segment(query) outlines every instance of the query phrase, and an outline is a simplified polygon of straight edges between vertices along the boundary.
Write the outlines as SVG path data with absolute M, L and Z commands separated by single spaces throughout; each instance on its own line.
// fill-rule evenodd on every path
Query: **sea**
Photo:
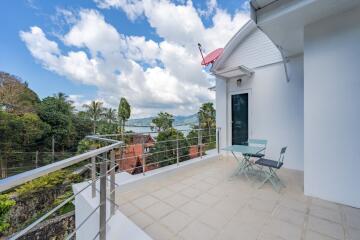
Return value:
M 153 132 L 150 127 L 145 127 L 129 126 L 125 126 L 125 131 L 132 131 L 136 133 L 149 133 L 153 136 L 155 136 L 157 135 L 154 130 Z M 185 136 L 190 132 L 192 126 L 190 125 L 177 125 L 179 126 L 174 126 L 174 128 L 180 131 L 182 131 Z

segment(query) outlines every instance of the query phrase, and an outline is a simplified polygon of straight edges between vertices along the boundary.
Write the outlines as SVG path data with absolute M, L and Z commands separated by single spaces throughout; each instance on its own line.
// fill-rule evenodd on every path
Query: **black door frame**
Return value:
M 228 136 L 227 140 L 229 146 L 230 145 L 232 144 L 232 95 L 244 94 L 248 94 L 248 138 L 251 138 L 252 134 L 252 120 L 251 122 L 252 116 L 252 93 L 251 89 L 244 89 L 237 91 L 233 91 L 229 92 L 228 97 L 228 120 L 227 122 L 228 126 L 227 133 L 228 131 Z

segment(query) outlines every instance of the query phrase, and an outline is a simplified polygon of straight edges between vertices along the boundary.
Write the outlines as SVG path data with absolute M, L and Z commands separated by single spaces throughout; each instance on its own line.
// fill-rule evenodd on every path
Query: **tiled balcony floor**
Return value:
M 120 210 L 154 239 L 190 239 L 195 240 L 208 239 L 240 239 L 249 240 L 256 239 L 263 240 L 278 239 L 291 240 L 304 239 L 308 240 L 337 239 L 355 240 L 360 238 L 360 209 L 353 208 L 309 197 L 303 196 L 303 172 L 283 169 L 279 172 L 279 176 L 287 186 L 280 194 L 275 192 L 268 183 L 262 189 L 258 189 L 251 183 L 240 177 L 229 179 L 236 165 L 234 158 L 224 158 L 204 161 L 184 167 L 174 171 L 161 174 L 133 183 L 123 186 L 117 190 L 116 201 L 120 206 Z

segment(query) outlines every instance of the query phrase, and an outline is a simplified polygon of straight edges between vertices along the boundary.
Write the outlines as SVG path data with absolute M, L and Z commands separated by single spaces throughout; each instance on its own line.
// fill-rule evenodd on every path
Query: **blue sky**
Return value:
M 212 77 L 199 66 L 200 57 L 195 44 L 200 41 L 207 52 L 224 46 L 230 38 L 248 20 L 248 11 L 245 1 L 236 0 L 208 1 L 175 1 L 147 0 L 143 1 L 103 0 L 86 1 L 64 0 L 23 0 L 11 1 L 0 1 L 0 7 L 5 10 L 0 16 L 1 33 L 0 38 L 0 70 L 22 77 L 42 98 L 58 92 L 65 92 L 79 106 L 91 100 L 99 100 L 104 102 L 106 106 L 116 107 L 120 97 L 125 96 L 133 107 L 133 117 L 139 117 L 153 115 L 160 111 L 168 111 L 172 113 L 185 115 L 194 113 L 202 102 L 213 101 L 214 95 L 206 89 L 214 83 Z

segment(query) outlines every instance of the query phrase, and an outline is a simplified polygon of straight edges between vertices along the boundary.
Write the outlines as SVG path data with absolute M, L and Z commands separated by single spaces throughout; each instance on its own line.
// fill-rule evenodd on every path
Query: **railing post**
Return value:
M 38 168 L 38 156 L 39 152 L 38 149 L 35 153 L 35 168 Z
M 179 138 L 178 133 L 177 131 L 176 140 L 176 147 L 177 161 L 177 166 L 179 166 Z
M 55 139 L 53 134 L 52 139 L 52 162 L 54 162 L 55 154 Z
M 110 165 L 110 170 L 111 168 L 110 175 L 110 212 L 111 216 L 115 214 L 115 150 L 112 150 L 110 154 L 110 160 L 111 158 Z
M 96 197 L 96 158 L 95 156 L 91 158 L 91 172 L 92 188 L 92 198 Z
M 4 153 L 3 157 L 0 157 L 0 162 L 1 174 L 1 178 L 6 178 L 7 176 L 7 162 L 5 154 Z
M 202 136 L 201 129 L 198 129 L 198 143 L 200 150 L 200 157 L 202 158 L 203 153 L 202 152 Z
M 145 150 L 145 146 L 144 137 L 142 137 L 142 165 L 143 175 L 145 175 L 146 167 L 146 161 Z
M 220 154 L 220 128 L 216 128 L 216 139 L 217 149 L 217 153 Z
M 106 240 L 106 184 L 107 180 L 106 177 L 106 173 L 107 169 L 106 168 L 106 160 L 102 160 L 101 164 L 100 165 L 100 192 L 99 205 L 100 203 L 99 212 L 99 239 L 102 240 Z

